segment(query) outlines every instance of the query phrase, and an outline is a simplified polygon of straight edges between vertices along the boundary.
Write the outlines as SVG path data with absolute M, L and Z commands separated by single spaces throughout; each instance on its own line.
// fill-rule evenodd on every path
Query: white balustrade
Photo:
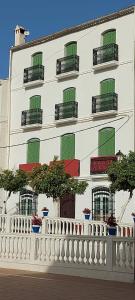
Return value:
M 108 230 L 107 226 L 105 222 L 97 221 L 79 220 L 75 219 L 61 218 L 50 218 L 46 217 L 42 219 L 42 224 L 41 233 L 44 234 L 69 235 L 81 236 L 85 235 L 94 236 L 104 236 L 108 235 Z M 0 234 L 5 233 L 21 233 L 19 234 L 27 233 L 31 233 L 32 229 L 32 226 L 31 221 L 32 217 L 30 216 L 16 215 L 2 215 L 1 213 L 0 218 Z M 130 224 L 118 224 L 117 229 L 117 236 L 122 237 L 132 237 L 133 235 L 133 226 Z
M 74 236 L 50 234 L 51 235 L 35 234 L 6 234 L 4 233 L 0 235 L 0 267 L 4 265 L 4 262 L 15 264 L 16 268 L 20 269 L 20 265 L 25 263 L 28 270 L 31 265 L 36 266 L 61 267 L 66 269 L 69 266 L 75 270 L 79 265 L 80 275 L 85 269 L 87 273 L 90 270 L 103 271 L 108 272 L 121 273 L 133 274 L 134 256 L 134 248 L 133 250 L 134 239 L 125 237 L 112 237 L 108 236 L 104 237 L 88 236 Z

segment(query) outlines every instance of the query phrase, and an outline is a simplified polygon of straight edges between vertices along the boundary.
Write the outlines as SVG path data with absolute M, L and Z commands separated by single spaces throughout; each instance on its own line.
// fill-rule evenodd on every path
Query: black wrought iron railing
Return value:
M 28 110 L 22 111 L 21 122 L 21 126 L 23 126 L 35 124 L 42 124 L 42 113 L 43 113 L 42 109 L 32 109 Z
M 94 66 L 102 63 L 108 62 L 114 60 L 118 61 L 118 45 L 116 44 L 110 44 L 97 48 L 93 49 L 93 64 Z
M 92 98 L 92 113 L 96 113 L 105 111 L 116 110 L 118 109 L 118 95 L 115 93 L 108 93 L 106 94 L 100 95 L 93 97 Z
M 56 74 L 58 75 L 66 72 L 75 71 L 79 71 L 79 56 L 75 55 L 70 55 L 72 56 L 68 56 L 58 59 L 57 58 L 56 69 Z
M 27 83 L 33 81 L 40 80 L 44 80 L 44 66 L 40 65 L 35 65 L 37 66 L 34 66 L 24 69 L 24 83 Z
M 70 102 L 69 102 L 58 104 L 55 105 L 55 120 L 59 120 L 69 118 L 73 118 L 71 117 L 77 118 L 78 116 L 78 102 L 72 101 Z

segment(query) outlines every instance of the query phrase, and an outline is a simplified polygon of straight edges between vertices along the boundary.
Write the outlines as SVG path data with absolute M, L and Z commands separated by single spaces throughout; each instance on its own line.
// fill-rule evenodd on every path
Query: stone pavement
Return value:
M 60 275 L 39 273 L 22 271 L 14 270 L 0 269 L 0 300 L 50 300 L 85 300 L 83 299 L 92 300 L 135 300 L 135 283 L 124 283 L 84 278 L 68 276 Z

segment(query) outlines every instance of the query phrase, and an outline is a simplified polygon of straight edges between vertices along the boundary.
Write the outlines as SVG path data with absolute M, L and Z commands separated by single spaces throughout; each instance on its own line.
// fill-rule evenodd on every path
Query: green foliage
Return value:
M 127 191 L 130 193 L 130 197 L 132 197 L 133 193 L 134 188 L 135 190 L 135 152 L 130 151 L 128 155 L 123 155 L 123 157 L 121 161 L 117 161 L 112 163 L 108 169 L 107 174 L 108 172 L 109 179 L 111 182 L 110 188 L 112 193 L 113 192 L 120 191 L 120 190 Z
M 47 165 L 43 165 L 38 167 L 33 170 L 30 176 L 30 184 L 33 189 L 36 193 L 42 194 L 46 194 L 47 197 L 53 197 L 53 199 L 60 198 L 64 196 L 64 194 L 68 193 L 77 194 L 83 194 L 88 184 L 84 181 L 80 182 L 76 179 L 72 178 L 69 174 L 65 173 L 63 163 L 56 160 L 54 160 L 49 166 Z
M 3 170 L 1 171 L 0 172 L 0 188 L 3 188 L 4 190 L 9 192 L 9 197 L 13 191 L 13 193 L 15 193 L 22 190 L 27 183 L 28 183 L 28 179 L 27 175 L 24 171 L 20 170 L 13 171 L 11 170 Z

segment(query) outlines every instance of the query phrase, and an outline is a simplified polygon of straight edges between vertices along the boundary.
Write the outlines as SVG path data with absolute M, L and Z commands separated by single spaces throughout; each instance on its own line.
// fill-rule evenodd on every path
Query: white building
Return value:
M 9 102 L 9 80 L 7 79 L 5 80 L 0 80 L 0 169 L 3 169 L 8 167 L 8 150 L 7 146 L 9 143 Z M 0 191 L 0 211 L 1 211 L 3 204 L 4 196 L 5 198 L 5 194 L 1 189 Z
M 134 61 L 135 51 L 134 47 L 135 39 L 135 7 L 131 7 L 97 19 L 30 42 L 25 43 L 25 30 L 21 26 L 16 28 L 15 46 L 11 48 L 10 74 L 11 90 L 10 139 L 9 168 L 29 170 L 37 163 L 48 163 L 53 160 L 54 155 L 65 161 L 65 170 L 81 180 L 87 180 L 89 184 L 84 196 L 69 197 L 67 202 L 65 198 L 61 203 L 60 217 L 69 217 L 82 218 L 82 210 L 88 206 L 92 211 L 92 215 L 94 220 L 105 219 L 113 211 L 118 219 L 128 198 L 128 194 L 123 192 L 111 196 L 108 189 L 109 185 L 106 173 L 107 165 L 116 158 L 115 154 L 120 150 L 126 155 L 130 150 L 135 150 L 134 118 L 135 100 L 135 82 Z M 52 199 L 47 199 L 44 194 L 38 197 L 27 190 L 21 195 L 13 195 L 9 201 L 8 208 L 14 208 L 18 202 L 20 213 L 30 213 L 36 209 L 40 211 L 43 206 L 48 206 L 50 217 L 55 215 Z M 133 201 L 127 205 L 122 221 L 131 222 L 131 212 L 133 208 Z

